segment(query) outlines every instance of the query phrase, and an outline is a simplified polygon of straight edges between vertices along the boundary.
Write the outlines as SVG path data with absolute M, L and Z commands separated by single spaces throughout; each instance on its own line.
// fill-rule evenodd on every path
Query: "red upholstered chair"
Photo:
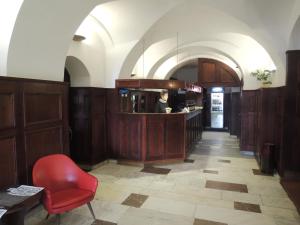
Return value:
M 45 208 L 48 212 L 48 214 L 56 214 L 57 218 L 57 223 L 60 224 L 60 214 L 78 207 L 87 204 L 90 211 L 95 220 L 95 216 L 90 203 L 93 199 L 98 185 L 98 179 L 80 169 L 70 158 L 65 155 L 59 154 L 55 154 L 40 158 L 35 164 L 33 170 L 33 184 L 36 186 L 44 187 L 44 194 L 43 203 Z

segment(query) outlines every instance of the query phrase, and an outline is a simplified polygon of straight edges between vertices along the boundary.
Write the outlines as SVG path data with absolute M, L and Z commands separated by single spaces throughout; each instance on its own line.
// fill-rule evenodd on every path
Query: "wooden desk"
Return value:
M 40 203 L 42 195 L 42 191 L 32 196 L 24 197 L 18 196 L 14 196 L 10 195 L 5 192 L 0 192 L 0 206 L 4 206 L 4 207 L 7 211 L 1 219 L 0 221 L 0 225 L 24 225 L 24 222 L 25 216 L 29 209 Z M 10 197 L 11 199 L 11 203 L 7 205 L 7 199 L 8 201 Z M 2 195 L 2 200 L 1 198 Z

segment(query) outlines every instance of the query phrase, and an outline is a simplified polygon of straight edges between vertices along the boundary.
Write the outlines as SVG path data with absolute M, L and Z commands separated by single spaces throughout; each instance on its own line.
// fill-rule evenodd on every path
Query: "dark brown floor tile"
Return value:
M 127 197 L 127 199 L 122 202 L 122 205 L 125 205 L 133 207 L 140 208 L 147 199 L 149 196 L 137 194 L 132 193 L 134 194 L 131 194 L 131 195 Z
M 206 186 L 204 187 L 208 188 L 222 190 L 232 191 L 239 192 L 248 193 L 247 185 L 243 184 L 231 183 L 216 181 L 207 180 L 206 182 Z
M 95 220 L 91 225 L 116 225 L 118 224 L 114 223 L 106 221 L 99 220 Z
M 218 174 L 218 171 L 212 170 L 203 170 L 203 173 Z
M 171 169 L 164 168 L 152 167 L 145 167 L 140 171 L 146 173 L 160 174 L 164 175 L 168 174 L 171 170 Z
M 185 159 L 184 162 L 187 163 L 194 163 L 195 160 L 191 159 Z
M 261 210 L 259 205 L 255 204 L 246 203 L 240 202 L 234 202 L 234 207 L 236 210 L 240 210 L 252 212 L 261 213 Z
M 252 169 L 254 175 L 268 176 L 272 176 L 274 175 L 264 173 L 262 172 L 258 169 Z
M 225 223 L 223 223 L 212 221 L 205 220 L 201 219 L 197 219 L 197 217 L 194 221 L 193 225 L 229 225 Z
M 231 160 L 227 160 L 219 159 L 218 162 L 227 163 L 231 163 Z

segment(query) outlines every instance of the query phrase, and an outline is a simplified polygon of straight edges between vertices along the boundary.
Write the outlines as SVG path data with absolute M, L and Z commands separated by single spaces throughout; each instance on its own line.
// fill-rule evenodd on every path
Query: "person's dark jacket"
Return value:
M 155 109 L 155 113 L 166 113 L 166 108 L 168 107 L 168 103 L 165 101 L 161 99 L 160 98 L 156 105 Z

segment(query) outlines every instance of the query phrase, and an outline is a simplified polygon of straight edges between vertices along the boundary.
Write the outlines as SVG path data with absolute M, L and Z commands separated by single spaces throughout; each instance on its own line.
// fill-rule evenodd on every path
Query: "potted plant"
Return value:
M 273 73 L 274 75 L 275 70 L 267 70 L 257 69 L 257 70 L 251 73 L 251 75 L 257 78 L 257 80 L 261 82 L 263 86 L 263 87 L 267 87 L 271 85 L 272 83 L 272 78 L 271 80 Z

